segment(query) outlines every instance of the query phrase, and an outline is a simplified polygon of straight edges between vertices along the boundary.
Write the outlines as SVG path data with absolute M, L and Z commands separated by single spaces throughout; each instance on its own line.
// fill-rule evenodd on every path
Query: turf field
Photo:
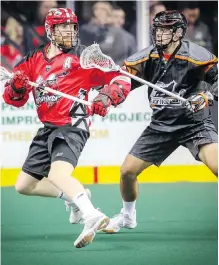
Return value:
M 82 225 L 69 225 L 68 216 L 63 205 L 63 200 L 34 197 L 27 197 L 16 194 L 13 188 L 2 188 L 2 265 L 106 265 L 216 265 L 218 252 L 217 207 L 217 183 L 174 183 L 170 184 L 140 184 L 140 197 L 137 204 L 137 210 L 138 227 L 133 230 L 122 230 L 119 234 L 109 235 L 98 233 L 93 244 L 81 249 L 75 249 L 72 244 L 82 229 Z M 111 216 L 119 211 L 121 205 L 118 185 L 90 185 L 93 203 Z

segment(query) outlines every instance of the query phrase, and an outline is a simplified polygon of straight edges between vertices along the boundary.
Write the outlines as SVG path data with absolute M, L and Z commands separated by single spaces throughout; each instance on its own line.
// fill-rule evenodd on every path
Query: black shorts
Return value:
M 213 123 L 204 123 L 199 126 L 195 126 L 191 128 L 183 129 L 176 132 L 166 132 L 155 130 L 148 126 L 143 132 L 132 148 L 130 154 L 138 158 L 155 165 L 160 166 L 165 159 L 174 151 L 181 145 L 189 149 L 191 153 L 196 160 L 200 161 L 198 156 L 200 147 L 205 144 L 216 143 L 218 142 L 218 137 L 217 132 Z
M 72 127 L 65 127 L 53 128 L 45 127 L 39 129 L 30 146 L 28 155 L 23 165 L 22 170 L 26 173 L 39 180 L 40 180 L 44 177 L 47 177 L 50 169 L 51 163 L 55 161 L 65 161 L 71 163 L 75 167 L 76 167 L 80 155 L 84 147 L 86 142 L 89 137 L 89 133 L 83 130 Z

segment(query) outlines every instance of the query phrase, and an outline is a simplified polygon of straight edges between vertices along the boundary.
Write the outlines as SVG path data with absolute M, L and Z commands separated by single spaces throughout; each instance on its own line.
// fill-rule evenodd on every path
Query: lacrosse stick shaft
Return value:
M 183 102 L 186 102 L 186 99 L 181 97 L 180 96 L 169 91 L 160 87 L 149 82 L 143 79 L 129 73 L 121 69 L 119 69 L 119 72 L 130 77 L 131 78 L 141 83 L 151 87 L 170 96 L 175 98 Z
M 42 87 L 40 86 L 36 83 L 29 81 L 29 83 L 31 86 L 38 87 L 43 90 L 49 92 L 63 97 L 77 102 L 80 103 L 85 104 L 83 105 L 91 106 L 92 104 L 93 103 L 78 98 L 62 92 L 55 90 L 52 89 L 48 87 L 44 87 L 44 86 Z

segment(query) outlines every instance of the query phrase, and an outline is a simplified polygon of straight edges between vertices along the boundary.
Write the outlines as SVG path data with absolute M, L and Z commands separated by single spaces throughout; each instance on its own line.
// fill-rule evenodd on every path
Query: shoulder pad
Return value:
M 153 45 L 152 45 L 148 47 L 138 52 L 137 52 L 126 59 L 124 63 L 126 64 L 124 65 L 133 65 L 138 64 L 142 62 L 147 61 L 149 58 L 151 53 L 154 52 L 152 53 L 157 53 L 157 51 L 155 50 Z
M 188 41 L 182 41 L 182 45 L 180 49 L 177 53 L 175 57 L 179 59 L 186 60 L 187 60 L 192 63 L 198 65 L 203 65 L 211 63 L 217 63 L 217 57 L 210 52 L 205 48 L 192 42 Z
M 38 47 L 32 51 L 31 51 L 23 58 L 26 58 L 27 62 L 31 57 L 34 57 L 32 56 L 38 52 L 42 52 L 45 46 L 46 45 L 42 45 Z
M 26 56 L 23 57 L 20 62 L 19 62 L 14 66 L 17 67 L 22 63 L 27 61 L 32 57 L 38 52 L 42 52 L 45 46 L 46 45 L 42 45 L 33 50 L 27 53 Z

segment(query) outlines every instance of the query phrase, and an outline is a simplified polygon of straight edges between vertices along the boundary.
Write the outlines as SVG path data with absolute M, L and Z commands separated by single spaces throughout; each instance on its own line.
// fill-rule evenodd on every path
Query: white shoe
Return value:
M 129 214 L 125 213 L 124 214 L 124 209 L 121 209 L 121 210 L 120 214 L 115 215 L 112 219 L 111 217 L 109 224 L 106 228 L 102 229 L 103 232 L 108 233 L 117 233 L 122 228 L 133 229 L 137 226 L 136 215 L 136 209 L 135 211 L 133 215 L 133 216 L 130 217 Z
M 69 218 L 69 222 L 72 224 L 83 224 L 82 212 L 80 210 L 74 203 L 70 203 L 67 201 L 65 201 L 66 212 L 67 210 L 68 212 L 70 208 L 71 210 Z M 85 189 L 87 195 L 90 200 L 91 198 L 91 191 L 89 189 Z
M 76 248 L 80 248 L 84 247 L 92 242 L 95 236 L 97 231 L 100 230 L 104 229 L 108 225 L 110 220 L 106 215 L 99 211 L 95 209 L 95 212 L 93 213 L 84 220 L 85 226 L 84 224 L 84 228 L 82 232 L 79 236 L 74 243 L 74 245 Z

